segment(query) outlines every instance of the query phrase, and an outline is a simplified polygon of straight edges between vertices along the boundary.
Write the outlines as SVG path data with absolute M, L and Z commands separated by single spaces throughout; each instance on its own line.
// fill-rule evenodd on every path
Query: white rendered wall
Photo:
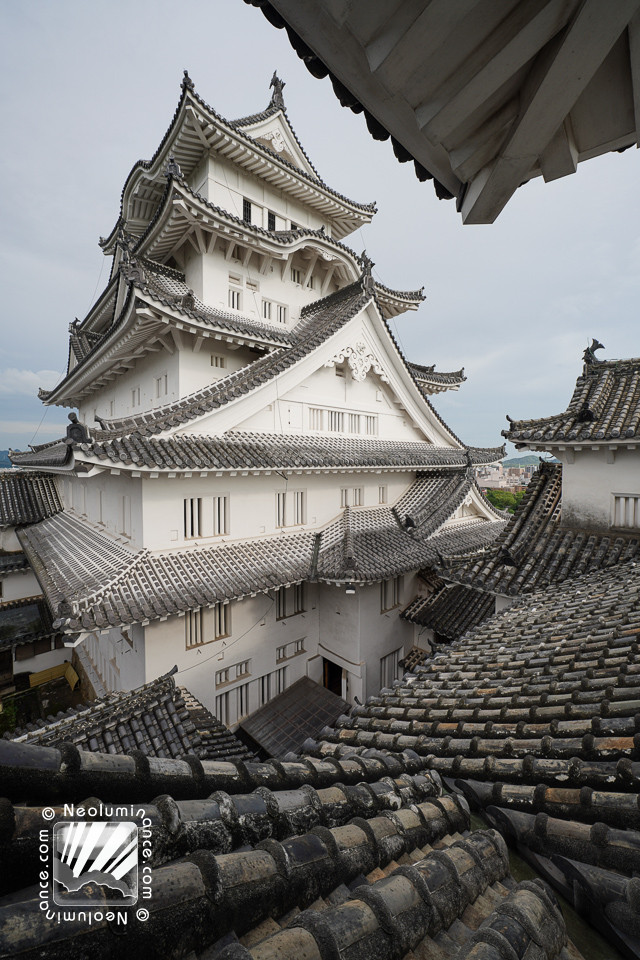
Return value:
M 64 503 L 65 512 L 95 526 L 98 530 L 118 540 L 132 549 L 139 549 L 143 546 L 141 480 L 125 473 L 115 474 L 106 469 L 99 474 L 86 478 L 73 475 L 62 477 L 59 481 L 59 491 Z
M 85 398 L 79 409 L 79 418 L 91 431 L 99 426 L 93 421 L 96 415 L 106 419 L 127 417 L 149 411 L 176 400 L 180 396 L 178 376 L 178 350 L 171 354 L 166 349 L 161 349 L 134 361 L 131 369 L 119 374 L 118 378 L 95 394 Z M 157 396 L 158 390 L 156 379 L 161 379 L 160 396 Z M 165 390 L 165 373 L 167 378 Z
M 0 602 L 4 602 L 41 595 L 42 591 L 37 579 L 31 570 L 26 570 L 9 573 L 2 579 L 1 584 Z
M 72 651 L 68 648 L 63 647 L 41 653 L 29 658 L 20 660 L 16 660 L 14 655 L 13 669 L 14 675 L 27 672 L 38 672 L 58 665 L 71 660 L 71 655 Z
M 83 642 L 84 650 L 107 691 L 130 690 L 145 683 L 145 655 L 144 628 L 139 625 L 135 625 L 125 628 L 114 628 L 101 634 L 89 634 Z M 155 674 L 151 679 L 155 679 L 160 674 Z
M 193 476 L 183 479 L 160 476 L 156 479 L 144 479 L 142 486 L 143 544 L 151 550 L 192 549 L 262 536 L 284 535 L 306 529 L 317 529 L 336 519 L 341 513 L 341 489 L 361 488 L 363 507 L 379 506 L 379 486 L 386 486 L 387 503 L 391 506 L 416 478 L 414 473 L 380 473 L 308 474 L 284 478 L 274 471 L 268 474 L 255 476 Z M 184 537 L 184 499 L 214 496 L 228 496 L 229 535 L 190 539 Z M 306 523 L 298 526 L 276 527 L 276 493 L 287 492 L 291 497 L 297 490 L 306 493 Z
M 636 449 L 620 449 L 612 452 L 613 456 L 604 448 L 597 451 L 576 451 L 572 463 L 564 452 L 558 454 L 562 461 L 562 525 L 584 528 L 605 532 L 613 526 L 613 496 L 640 496 L 640 459 Z

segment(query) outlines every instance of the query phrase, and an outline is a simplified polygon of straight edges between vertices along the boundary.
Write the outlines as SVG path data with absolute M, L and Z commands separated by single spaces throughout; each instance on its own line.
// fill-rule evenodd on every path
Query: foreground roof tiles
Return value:
M 469 831 L 469 810 L 463 797 L 443 795 L 439 775 L 424 770 L 425 762 L 412 753 L 354 755 L 342 758 L 236 762 L 167 760 L 89 754 L 70 745 L 61 750 L 0 741 L 0 768 L 6 796 L 2 837 L 4 897 L 0 897 L 0 947 L 5 951 L 63 950 L 67 958 L 137 951 L 148 956 L 241 958 L 370 957 L 401 958 L 414 949 L 417 956 L 445 958 L 462 955 L 480 960 L 499 960 L 518 947 L 521 956 L 568 959 L 565 922 L 552 892 L 539 881 L 516 885 L 510 875 L 506 847 L 495 830 Z M 132 909 L 125 927 L 98 921 L 82 928 L 75 924 L 57 925 L 45 922 L 35 884 L 42 817 L 40 806 L 87 795 L 142 804 L 150 823 L 153 884 L 146 923 L 140 922 Z M 101 908 L 101 894 L 88 892 L 87 907 Z M 104 803 L 100 819 L 118 818 L 118 812 Z M 65 819 L 63 806 L 53 807 L 53 824 Z M 21 804 L 26 782 L 33 807 Z
M 519 445 L 540 449 L 549 444 L 633 440 L 640 438 L 640 358 L 635 359 L 585 362 L 582 373 L 577 379 L 573 395 L 567 408 L 563 413 L 550 417 L 528 420 L 510 420 L 510 427 L 502 432 L 504 437 Z
M 223 542 L 215 546 L 197 546 L 170 554 L 154 554 L 146 549 L 135 552 L 71 514 L 63 513 L 20 531 L 18 536 L 53 610 L 57 612 L 56 625 L 67 632 L 108 628 L 113 626 L 147 621 L 309 580 L 369 582 L 401 574 L 446 556 L 484 549 L 501 530 L 501 523 L 475 520 L 444 525 L 470 490 L 472 481 L 463 474 L 437 471 L 420 475 L 394 507 L 346 509 L 345 514 L 322 531 L 304 530 L 240 542 Z
M 172 675 L 166 675 L 133 691 L 111 694 L 107 698 L 73 708 L 40 726 L 34 723 L 14 734 L 11 739 L 20 743 L 54 746 L 71 742 L 77 747 L 110 754 L 121 754 L 136 750 L 150 757 L 174 757 L 188 752 L 205 759 L 221 756 L 250 757 L 251 753 L 189 693 L 177 689 Z
M 474 626 L 475 627 L 494 612 L 495 600 L 493 596 L 460 586 L 444 585 L 444 582 L 438 591 L 428 597 L 418 597 L 409 604 L 401 614 L 402 618 L 421 626 L 432 628 L 437 634 L 436 639 L 456 640 Z
M 321 734 L 326 743 L 346 749 L 415 750 L 498 829 L 551 882 L 580 909 L 588 913 L 607 938 L 630 956 L 640 956 L 637 939 L 640 908 L 632 878 L 640 866 L 640 732 L 638 708 L 640 697 L 640 566 L 630 562 L 573 579 L 544 592 L 525 596 L 503 612 L 488 619 L 431 660 L 415 666 L 393 689 L 386 689 Z
M 26 471 L 2 470 L 0 474 L 0 526 L 16 526 L 22 524 L 35 523 L 60 511 L 62 507 L 58 494 L 54 477 Z
M 446 578 L 494 594 L 514 596 L 594 570 L 607 568 L 640 555 L 640 539 L 637 535 L 601 534 L 563 527 L 561 523 L 562 464 L 543 464 L 530 482 L 523 499 L 501 534 L 485 554 L 465 562 L 446 564 Z

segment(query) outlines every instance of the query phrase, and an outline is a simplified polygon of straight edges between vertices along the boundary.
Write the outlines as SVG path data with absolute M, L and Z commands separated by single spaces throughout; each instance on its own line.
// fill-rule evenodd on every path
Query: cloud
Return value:
M 61 376 L 58 372 L 44 369 L 39 371 L 23 370 L 15 368 L 6 368 L 0 371 L 0 394 L 36 396 L 39 388 L 51 389 L 60 380 Z

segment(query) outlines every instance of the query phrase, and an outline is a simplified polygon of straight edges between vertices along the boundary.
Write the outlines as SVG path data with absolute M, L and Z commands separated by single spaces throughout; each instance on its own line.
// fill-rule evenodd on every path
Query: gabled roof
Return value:
M 171 123 L 151 161 L 137 161 L 126 179 L 122 194 L 120 216 L 109 237 L 100 240 L 104 253 L 113 254 L 118 231 L 122 226 L 139 236 L 153 216 L 164 187 L 164 171 L 170 156 L 174 157 L 183 176 L 189 177 L 205 152 L 214 150 L 222 155 L 233 151 L 235 164 L 249 164 L 254 175 L 265 179 L 277 187 L 292 193 L 304 202 L 313 206 L 333 221 L 335 237 L 343 237 L 371 219 L 376 210 L 375 204 L 361 204 L 350 200 L 328 186 L 317 175 L 300 169 L 263 143 L 253 139 L 245 130 L 245 121 L 226 121 L 195 92 L 193 83 L 185 72 L 180 99 Z
M 188 753 L 203 759 L 235 757 L 248 758 L 252 753 L 241 743 L 189 693 L 176 687 L 173 672 L 133 690 L 114 693 L 104 698 L 72 708 L 40 725 L 34 722 L 4 737 L 15 742 L 52 747 L 69 742 L 82 749 L 111 754 L 123 754 L 137 749 L 147 757 L 176 757 Z M 207 735 L 204 743 L 199 730 L 200 725 L 206 727 Z
M 502 533 L 483 556 L 442 568 L 443 574 L 449 579 L 492 594 L 515 596 L 591 571 L 607 568 L 640 555 L 640 539 L 639 535 L 599 534 L 579 529 L 564 528 L 561 523 L 562 465 L 543 463 L 528 485 L 524 497 Z
M 19 531 L 18 537 L 56 617 L 55 626 L 68 633 L 148 621 L 310 580 L 367 583 L 400 574 L 451 555 L 482 549 L 502 530 L 502 523 L 476 519 L 446 524 L 473 484 L 465 475 L 448 473 L 420 476 L 394 507 L 353 508 L 321 531 L 303 530 L 239 542 L 225 541 L 213 546 L 198 545 L 172 553 L 157 554 L 145 549 L 134 552 L 92 526 L 64 513 Z
M 0 474 L 0 527 L 34 523 L 54 514 L 62 509 L 54 477 L 39 473 L 26 471 L 2 470 Z
M 52 625 L 52 618 L 50 610 L 42 595 L 34 596 L 0 602 L 0 651 L 10 650 L 14 646 L 29 643 L 35 640 L 54 637 L 57 632 Z
M 509 420 L 510 426 L 501 433 L 520 448 L 540 449 L 586 443 L 590 445 L 600 442 L 636 442 L 640 437 L 640 359 L 599 361 L 591 354 L 576 382 L 574 393 L 566 410 L 559 415 L 530 420 Z
M 427 395 L 441 392 L 448 389 L 452 389 L 457 390 L 462 383 L 467 380 L 462 367 L 459 371 L 447 372 L 435 371 L 435 365 L 427 366 L 421 365 L 414 363 L 408 363 L 408 367 L 423 391 Z

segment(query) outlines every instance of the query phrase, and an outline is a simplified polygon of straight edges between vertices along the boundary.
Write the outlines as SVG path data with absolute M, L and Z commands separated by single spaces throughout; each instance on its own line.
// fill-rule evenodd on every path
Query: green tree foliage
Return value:
M 501 489 L 493 489 L 489 488 L 485 492 L 486 497 L 493 506 L 500 510 L 506 510 L 513 514 L 517 506 L 524 496 L 524 491 L 521 491 L 513 493 L 509 491 Z

